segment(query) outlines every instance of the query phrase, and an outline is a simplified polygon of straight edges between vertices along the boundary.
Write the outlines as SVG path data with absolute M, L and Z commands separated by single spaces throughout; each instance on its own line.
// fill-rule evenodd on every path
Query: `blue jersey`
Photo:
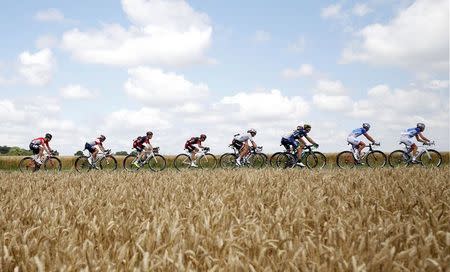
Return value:
M 420 133 L 421 132 L 420 128 L 415 127 L 417 128 L 410 128 L 406 130 L 403 132 L 402 133 L 403 136 L 408 136 L 410 138 L 414 137 Z
M 286 135 L 288 136 L 282 137 L 288 139 L 291 141 L 295 141 L 294 140 L 302 138 L 307 136 L 307 133 L 303 128 L 295 130 L 293 133 Z
M 367 130 L 361 127 L 361 128 L 354 129 L 351 133 L 350 136 L 358 137 L 368 132 L 367 131 Z

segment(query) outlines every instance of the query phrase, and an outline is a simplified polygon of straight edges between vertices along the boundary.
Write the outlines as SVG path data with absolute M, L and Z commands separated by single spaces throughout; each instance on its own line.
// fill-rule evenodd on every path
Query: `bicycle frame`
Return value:
M 374 151 L 373 147 L 371 146 L 377 146 L 379 145 L 371 144 L 367 145 L 363 150 L 367 148 L 368 148 L 368 151 L 364 153 L 364 155 L 358 159 L 358 158 L 355 157 L 355 153 L 358 149 L 354 146 L 351 144 L 349 142 L 349 145 L 351 145 L 351 149 L 353 156 L 356 161 L 360 161 L 366 158 L 368 154 L 369 154 Z
M 431 160 L 431 157 L 428 151 L 431 148 L 427 147 L 430 146 L 434 145 L 434 142 L 432 142 L 428 144 L 424 143 L 421 146 L 417 145 L 417 148 L 418 146 L 416 158 L 420 158 L 422 154 L 426 153 L 429 159 L 430 158 Z M 412 160 L 412 152 L 410 149 L 409 151 L 407 147 L 404 143 L 400 143 L 400 144 L 404 144 L 405 146 L 404 150 L 406 154 L 410 157 L 409 160 Z

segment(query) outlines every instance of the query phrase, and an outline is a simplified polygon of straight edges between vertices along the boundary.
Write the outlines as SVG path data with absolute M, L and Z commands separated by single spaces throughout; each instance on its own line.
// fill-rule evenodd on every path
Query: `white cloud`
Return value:
M 39 51 L 33 54 L 28 51 L 23 52 L 19 56 L 19 64 L 20 62 L 19 72 L 25 79 L 28 83 L 32 85 L 41 86 L 47 84 L 51 80 L 54 64 L 55 63 L 52 52 L 51 50 L 46 48 Z
M 48 8 L 50 9 L 38 11 L 35 15 L 34 18 L 39 21 L 46 22 L 61 22 L 65 19 L 63 14 L 60 10 L 53 8 Z
M 51 35 L 45 35 L 38 37 L 38 38 L 35 43 L 36 47 L 40 49 L 51 48 L 56 46 L 58 42 L 57 38 L 55 36 Z
M 338 18 L 342 16 L 342 6 L 339 4 L 333 4 L 326 7 L 321 10 L 321 17 L 324 18 Z
M 256 42 L 258 42 L 260 43 L 269 41 L 271 38 L 271 36 L 269 32 L 262 30 L 257 30 L 254 34 L 252 39 Z
M 283 70 L 281 74 L 284 78 L 291 79 L 293 79 L 298 78 L 304 76 L 302 77 L 312 76 L 314 72 L 314 68 L 311 65 L 307 64 L 303 64 L 297 69 L 292 69 L 288 68 Z
M 62 96 L 63 97 L 67 99 L 87 99 L 92 98 L 96 96 L 95 92 L 92 91 L 84 87 L 79 85 L 75 85 L 71 84 L 61 88 L 60 92 Z
M 26 115 L 25 112 L 18 110 L 15 105 L 11 100 L 6 99 L 4 100 L 0 100 L 0 124 L 3 123 L 3 124 L 11 122 L 16 122 L 24 120 Z
M 372 12 L 372 10 L 367 4 L 363 3 L 358 3 L 354 5 L 352 9 L 352 13 L 357 16 L 363 17 L 364 16 L 371 12 Z
M 220 102 L 221 106 L 226 106 L 228 116 L 241 120 L 252 121 L 264 121 L 268 122 L 273 121 L 279 121 L 288 117 L 300 118 L 306 115 L 309 111 L 309 104 L 301 97 L 297 96 L 291 97 L 283 96 L 279 90 L 272 90 L 269 92 L 250 92 L 252 93 L 241 92 L 233 96 L 224 97 Z
M 168 105 L 179 105 L 191 101 L 198 101 L 209 95 L 209 90 L 207 85 L 203 83 L 195 84 L 185 79 L 184 76 L 173 73 L 166 73 L 160 69 L 157 69 L 145 67 L 138 67 L 128 70 L 129 77 L 124 87 L 127 94 L 146 104 L 163 106 Z
M 156 108 L 143 107 L 142 109 L 136 110 L 123 109 L 109 113 L 104 122 L 106 129 L 113 131 L 134 130 L 138 133 L 140 131 L 144 131 L 150 128 L 166 129 L 171 127 L 172 125 L 167 118 L 167 114 Z
M 349 96 L 337 95 L 317 94 L 313 96 L 313 103 L 320 109 L 328 111 L 347 111 L 351 110 L 353 105 L 352 101 Z
M 358 39 L 353 42 L 352 46 L 347 47 L 343 52 L 341 60 L 345 63 L 355 61 L 365 62 L 382 65 L 392 65 L 404 67 L 415 70 L 441 70 L 448 71 L 449 59 L 449 29 L 448 10 L 449 8 L 447 0 L 416 0 L 413 4 L 401 12 L 387 24 L 376 24 L 368 25 L 357 33 Z
M 122 6 L 128 18 L 133 24 L 127 29 L 117 24 L 106 24 L 100 29 L 85 31 L 74 29 L 63 34 L 62 47 L 71 52 L 75 58 L 84 62 L 126 66 L 145 64 L 153 64 L 173 66 L 178 66 L 201 62 L 208 62 L 208 58 L 204 57 L 204 53 L 211 43 L 212 29 L 207 15 L 194 10 L 183 0 L 164 1 L 160 0 L 122 0 Z
M 343 94 L 347 92 L 347 91 L 341 81 L 337 80 L 338 81 L 334 81 L 325 79 L 321 79 L 317 81 L 316 91 L 318 92 L 328 94 Z
M 425 88 L 435 90 L 448 89 L 449 87 L 449 80 L 432 80 L 426 84 L 425 87 Z
M 288 44 L 288 50 L 292 52 L 298 52 L 296 53 L 302 52 L 304 51 L 306 43 L 305 37 L 301 36 L 303 37 L 296 38 L 298 39 Z

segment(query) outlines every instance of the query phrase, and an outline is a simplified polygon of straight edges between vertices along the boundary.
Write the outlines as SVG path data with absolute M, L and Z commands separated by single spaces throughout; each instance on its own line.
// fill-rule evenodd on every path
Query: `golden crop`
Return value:
M 283 171 L 273 169 L 228 171 L 222 170 L 154 173 L 146 171 L 131 173 L 120 171 L 111 174 L 95 171 L 85 174 L 66 172 L 55 174 L 40 172 L 33 174 L 22 174 L 18 172 L 0 172 L 0 271 L 59 270 L 63 271 L 152 270 L 226 270 L 255 271 L 271 270 L 330 271 L 444 271 L 449 268 L 450 256 L 449 170 L 447 166 L 439 169 L 414 168 L 370 170 L 372 169 L 304 171 L 298 169 Z

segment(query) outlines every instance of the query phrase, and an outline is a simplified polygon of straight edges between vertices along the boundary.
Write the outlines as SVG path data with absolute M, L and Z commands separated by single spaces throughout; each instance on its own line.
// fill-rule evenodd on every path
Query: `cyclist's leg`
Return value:
M 39 156 L 39 162 L 42 163 L 44 158 L 43 154 L 44 150 L 44 147 L 41 145 L 39 145 L 39 153 L 38 158 Z
M 238 160 L 239 160 L 246 156 L 249 152 L 249 148 L 248 141 L 244 141 L 242 146 L 240 150 Z
M 297 149 L 297 158 L 296 158 L 297 160 L 301 159 L 301 155 L 303 151 L 303 149 L 306 144 L 304 140 L 300 138 L 298 143 L 294 141 L 295 146 L 293 146 L 295 150 L 296 147 Z
M 366 144 L 362 141 L 360 141 L 358 145 L 358 153 L 360 157 L 362 153 L 362 151 L 366 146 Z
M 291 149 L 289 148 L 291 148 L 291 144 L 289 140 L 284 138 L 282 138 L 281 141 L 281 143 L 288 153 Z

